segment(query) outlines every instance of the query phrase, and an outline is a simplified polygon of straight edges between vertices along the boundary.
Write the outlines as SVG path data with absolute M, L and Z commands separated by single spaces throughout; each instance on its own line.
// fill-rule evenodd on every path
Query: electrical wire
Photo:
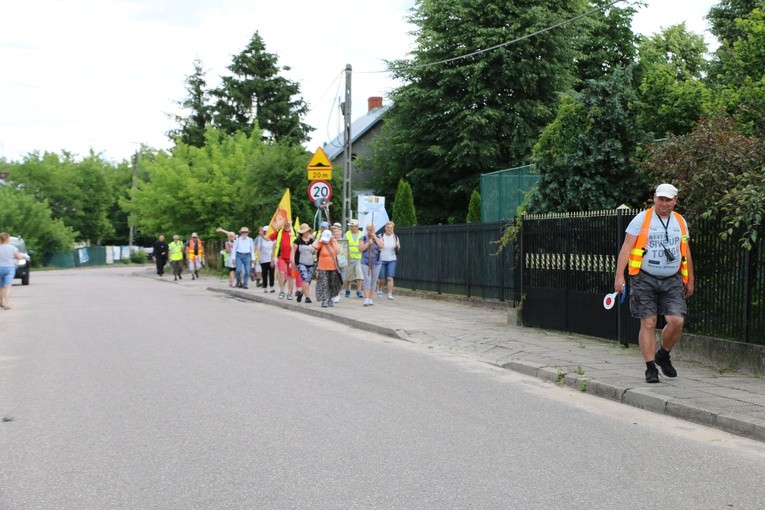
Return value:
M 386 70 L 374 71 L 359 71 L 358 74 L 374 74 L 415 70 L 448 63 L 479 55 L 507 46 L 518 43 L 533 37 L 590 16 L 599 11 L 606 9 L 626 0 L 615 0 L 607 4 L 597 7 L 575 17 L 562 21 L 521 37 L 492 46 L 488 48 L 477 50 L 470 53 L 433 62 L 400 67 L 390 67 Z

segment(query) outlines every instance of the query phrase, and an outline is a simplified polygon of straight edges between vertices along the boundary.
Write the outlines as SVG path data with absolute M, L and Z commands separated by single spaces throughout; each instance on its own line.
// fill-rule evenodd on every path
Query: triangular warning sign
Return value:
M 333 167 L 322 148 L 318 147 L 307 166 L 307 170 L 332 170 Z

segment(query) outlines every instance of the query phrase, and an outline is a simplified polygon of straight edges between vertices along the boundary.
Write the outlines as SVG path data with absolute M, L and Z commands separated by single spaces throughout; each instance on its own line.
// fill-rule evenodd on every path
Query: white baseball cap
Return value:
M 662 184 L 658 185 L 655 192 L 656 196 L 665 197 L 671 199 L 675 198 L 678 193 L 678 189 L 674 186 L 667 183 Z

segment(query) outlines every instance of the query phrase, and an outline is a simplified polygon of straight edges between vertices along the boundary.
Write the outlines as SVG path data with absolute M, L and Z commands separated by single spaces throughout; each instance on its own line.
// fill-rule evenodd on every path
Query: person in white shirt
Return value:
M 267 233 L 269 226 L 263 226 L 257 249 L 257 257 L 261 266 L 262 280 L 262 287 L 265 293 L 275 293 L 274 287 L 275 269 L 272 259 L 273 253 L 274 241 L 268 237 Z
M 395 223 L 391 221 L 386 223 L 382 238 L 384 245 L 380 253 L 381 266 L 378 285 L 379 290 L 377 295 L 381 295 L 383 285 L 387 286 L 387 296 L 388 300 L 393 300 L 394 277 L 396 273 L 397 253 L 400 248 L 400 243 L 398 237 L 394 232 Z
M 0 308 L 6 310 L 10 310 L 10 291 L 16 272 L 16 260 L 28 260 L 28 256 L 21 254 L 15 246 L 10 243 L 10 235 L 5 232 L 0 232 Z
M 235 254 L 236 260 L 236 286 L 244 289 L 248 289 L 248 284 L 251 262 L 255 250 L 254 242 L 249 236 L 249 229 L 243 226 L 240 230 L 240 235 L 236 239 L 231 251 Z

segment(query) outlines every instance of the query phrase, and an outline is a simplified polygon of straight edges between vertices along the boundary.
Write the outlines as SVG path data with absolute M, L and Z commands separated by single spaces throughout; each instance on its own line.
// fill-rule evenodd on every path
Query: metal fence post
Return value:
M 437 277 L 436 288 L 437 294 L 441 294 L 441 285 L 442 281 L 441 274 L 442 265 L 441 236 L 441 225 L 440 222 L 437 226 L 436 235 L 437 244 L 436 242 L 437 264 Z

